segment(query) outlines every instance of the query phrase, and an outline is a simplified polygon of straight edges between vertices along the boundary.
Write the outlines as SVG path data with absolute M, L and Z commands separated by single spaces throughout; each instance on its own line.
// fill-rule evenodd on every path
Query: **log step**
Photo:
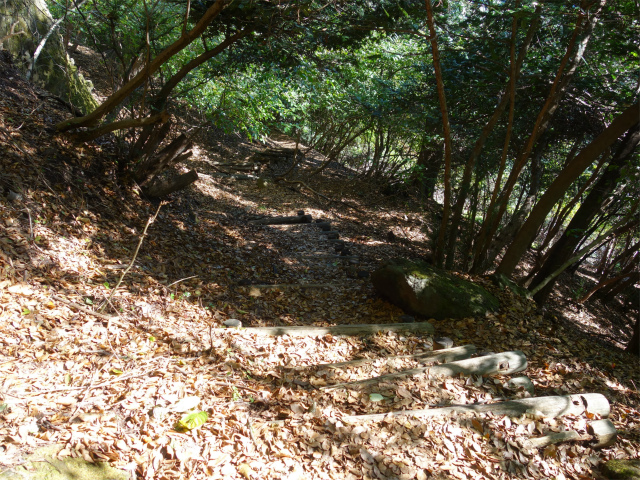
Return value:
M 315 370 L 330 369 L 338 369 L 356 367 L 372 363 L 384 359 L 387 363 L 397 359 L 413 359 L 421 363 L 442 361 L 447 362 L 468 358 L 476 352 L 476 347 L 473 345 L 466 345 L 449 349 L 445 351 L 432 351 L 411 355 L 392 356 L 381 358 L 365 358 L 348 361 L 334 363 L 320 364 L 309 366 L 298 366 L 292 368 L 298 370 L 305 370 L 311 368 Z
M 321 390 L 330 390 L 378 383 L 384 381 L 394 380 L 406 377 L 420 374 L 433 375 L 440 375 L 452 377 L 462 374 L 465 375 L 470 375 L 474 374 L 478 375 L 509 374 L 524 370 L 527 365 L 526 357 L 522 351 L 513 351 L 461 360 L 434 366 L 411 369 L 358 381 L 348 382 L 322 387 Z
M 530 414 L 553 418 L 568 415 L 581 415 L 586 412 L 608 417 L 610 410 L 609 402 L 602 394 L 592 393 L 561 396 L 538 397 L 506 401 L 490 404 L 453 405 L 446 407 L 416 410 L 399 411 L 379 414 L 342 416 L 341 420 L 345 422 L 380 421 L 398 416 L 429 417 L 448 415 L 454 413 L 464 413 L 479 414 L 492 413 L 496 415 L 502 415 L 516 417 L 526 414 Z
M 373 334 L 381 332 L 405 332 L 433 334 L 434 330 L 433 325 L 427 322 L 419 322 L 415 323 L 375 324 L 338 325 L 329 327 L 297 326 L 257 327 L 250 327 L 243 330 L 263 335 L 278 336 L 282 335 L 301 336 L 316 336 L 329 334 L 334 335 L 358 335 Z M 214 329 L 215 332 L 226 331 L 226 329 Z

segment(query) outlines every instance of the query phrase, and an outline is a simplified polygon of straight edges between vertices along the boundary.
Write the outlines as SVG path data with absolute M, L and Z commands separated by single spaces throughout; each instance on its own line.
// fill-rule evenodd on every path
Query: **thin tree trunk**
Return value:
M 627 257 L 631 256 L 637 252 L 640 247 L 640 242 L 637 242 L 625 249 L 617 255 L 609 262 L 607 262 L 606 268 L 603 268 L 599 273 L 602 278 L 608 276 L 617 264 L 622 264 L 626 263 Z M 614 251 L 613 246 L 611 251 Z
M 609 236 L 619 234 L 623 231 L 629 230 L 637 225 L 639 221 L 635 220 L 629 221 L 629 217 L 633 215 L 637 207 L 637 200 L 631 213 L 617 223 L 610 229 L 596 238 L 585 247 L 572 256 L 559 266 L 545 278 L 537 284 L 534 288 L 530 288 L 530 291 L 537 303 L 541 305 L 535 296 L 549 283 L 557 278 L 561 273 L 578 260 L 586 253 L 594 247 L 601 245 L 606 241 Z
M 578 191 L 571 201 L 561 209 L 558 215 L 556 215 L 549 230 L 546 235 L 544 240 L 538 251 L 543 251 L 557 234 L 567 216 L 582 197 L 583 193 L 590 187 L 595 180 L 599 178 L 599 174 L 608 156 L 608 149 L 601 157 L 593 173 L 588 180 Z M 575 156 L 574 154 L 571 158 Z
M 615 284 L 613 284 L 607 287 L 603 288 L 600 294 L 604 296 L 609 298 L 613 298 L 620 294 L 637 282 L 640 281 L 640 271 L 635 271 L 627 278 Z
M 474 240 L 473 251 L 473 262 L 471 270 L 475 272 L 482 270 L 484 265 L 488 248 L 487 237 L 490 226 L 495 213 L 495 205 L 505 169 L 513 127 L 515 108 L 515 83 L 509 91 L 509 110 L 507 128 L 497 176 L 494 187 L 489 202 L 489 206 L 483 210 L 485 213 L 478 237 Z M 518 70 L 521 66 L 527 51 L 540 22 L 540 14 L 542 7 L 541 2 L 536 8 L 536 14 L 530 25 L 522 48 L 519 54 L 517 64 Z
M 550 139 L 548 136 L 544 141 L 540 141 L 536 147 L 536 151 L 533 156 L 531 164 L 531 176 L 529 188 L 522 206 L 518 207 L 508 223 L 496 238 L 489 250 L 489 258 L 496 258 L 506 245 L 510 243 L 528 216 L 532 209 L 539 191 L 543 171 L 542 170 L 541 159 Z
M 617 282 L 629 277 L 632 271 L 638 263 L 638 260 L 640 260 L 640 255 L 636 255 L 633 261 L 628 264 L 625 268 L 623 268 L 620 274 L 612 278 L 606 279 L 601 280 L 598 284 L 588 291 L 583 297 L 578 300 L 578 303 L 584 303 L 589 300 L 590 297 L 598 291 Z
M 637 123 L 640 112 L 639 104 L 634 104 L 617 117 L 604 131 L 578 154 L 558 175 L 537 203 L 526 221 L 507 250 L 496 272 L 510 276 L 523 255 L 531 244 L 540 226 L 557 201 L 563 196 L 567 189 L 591 163 L 620 137 Z
M 518 21 L 515 15 L 512 20 L 510 55 L 510 72 L 508 89 L 503 94 L 500 101 L 493 114 L 485 126 L 476 142 L 469 158 L 465 165 L 461 182 L 456 201 L 452 211 L 452 219 L 448 235 L 448 239 L 445 268 L 449 269 L 453 268 L 454 263 L 455 251 L 462 212 L 468 195 L 473 169 L 487 139 L 502 116 L 506 107 L 515 95 L 515 86 L 522 62 L 516 63 L 516 39 L 518 27 Z M 539 15 L 536 15 L 529 29 L 532 35 L 527 34 L 521 55 L 523 59 L 533 37 L 533 33 L 537 27 Z M 537 8 L 537 13 L 541 9 L 540 4 Z M 516 10 L 518 5 L 516 1 Z
M 512 191 L 533 150 L 534 145 L 548 127 L 549 123 L 577 69 L 582 59 L 598 16 L 603 7 L 606 0 L 601 0 L 596 11 L 591 13 L 585 28 L 584 24 L 587 13 L 581 12 L 578 18 L 570 41 L 559 67 L 555 78 L 544 105 L 540 111 L 524 149 L 515 162 L 505 185 L 496 203 L 496 207 L 491 211 L 491 223 L 487 228 L 483 247 L 476 265 L 484 263 L 484 257 L 497 231 L 503 216 L 507 209 Z M 578 36 L 584 29 L 585 33 L 582 39 L 578 42 Z M 572 56 L 576 42 L 578 47 Z
M 74 118 L 58 123 L 56 127 L 58 131 L 63 132 L 82 127 L 93 127 L 107 114 L 119 105 L 135 90 L 139 87 L 153 74 L 170 59 L 185 48 L 202 35 L 207 27 L 218 15 L 226 4 L 227 0 L 216 0 L 206 11 L 194 27 L 189 31 L 184 33 L 173 43 L 161 52 L 143 69 L 132 79 L 114 93 L 94 111 L 84 117 Z
M 640 356 L 640 315 L 636 319 L 633 330 L 633 334 L 625 350 L 627 352 L 635 355 Z
M 436 33 L 432 11 L 431 0 L 425 0 L 425 5 L 427 13 L 427 22 L 429 30 L 432 53 L 432 58 L 436 79 L 436 83 L 441 114 L 445 149 L 444 160 L 444 196 L 443 215 L 438 234 L 434 257 L 435 266 L 441 267 L 444 259 L 445 238 L 448 221 L 450 207 L 451 187 L 451 149 L 452 151 L 450 126 L 442 73 L 440 63 L 440 59 Z
M 591 233 L 576 235 L 576 232 L 587 232 L 589 224 L 599 215 L 607 204 L 607 198 L 620 180 L 620 170 L 626 163 L 640 141 L 640 125 L 636 124 L 629 130 L 622 143 L 611 160 L 605 172 L 596 183 L 585 199 L 560 238 L 551 249 L 546 259 L 531 283 L 529 288 L 534 288 L 562 263 L 571 256 L 582 238 Z M 613 124 L 571 161 L 548 189 L 543 198 L 548 194 L 568 169 L 572 169 L 574 162 L 580 162 L 580 158 L 585 150 L 600 140 L 613 143 L 613 138 L 606 139 L 605 132 L 615 125 Z M 540 304 L 544 304 L 554 285 L 555 281 L 547 282 L 547 287 L 538 294 L 536 301 Z M 579 169 L 588 166 L 589 159 L 585 157 L 574 173 L 575 179 L 583 171 Z M 513 250 L 516 241 L 521 241 L 516 237 L 509 248 L 502 261 L 504 263 L 509 250 Z M 558 188 L 567 188 L 571 179 L 567 178 Z M 524 228 L 524 224 L 518 235 L 519 237 Z M 544 209 L 537 214 L 543 215 Z M 547 202 L 555 201 L 552 197 Z M 541 205 L 542 199 L 535 208 Z M 636 105 L 636 118 L 638 109 Z M 591 155 L 597 155 L 594 151 Z M 533 211 L 529 218 L 533 217 Z M 510 274 L 504 271 L 500 273 Z M 612 136 L 617 134 L 613 131 Z

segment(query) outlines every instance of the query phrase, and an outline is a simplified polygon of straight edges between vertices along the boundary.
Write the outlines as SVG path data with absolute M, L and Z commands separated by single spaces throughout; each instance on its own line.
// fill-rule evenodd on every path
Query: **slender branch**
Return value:
M 116 291 L 122 282 L 125 276 L 129 271 L 132 267 L 136 259 L 149 227 L 156 219 L 163 204 L 161 201 L 154 215 L 149 218 L 143 232 L 140 237 L 138 244 L 131 261 L 127 267 L 123 272 L 114 288 L 112 290 L 109 296 L 100 309 L 102 312 L 106 307 L 107 303 L 111 301 Z

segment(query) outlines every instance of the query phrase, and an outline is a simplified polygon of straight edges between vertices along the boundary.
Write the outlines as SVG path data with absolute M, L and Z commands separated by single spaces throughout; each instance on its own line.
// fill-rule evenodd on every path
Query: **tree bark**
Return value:
M 562 197 L 571 184 L 590 164 L 594 162 L 601 153 L 638 122 L 638 117 L 640 113 L 640 108 L 638 104 L 634 104 L 617 117 L 604 131 L 578 154 L 560 173 L 548 188 L 533 209 L 529 217 L 522 227 L 509 247 L 496 271 L 509 276 L 513 273 L 517 264 L 532 242 L 540 226 L 557 201 Z
M 635 355 L 640 356 L 640 315 L 636 319 L 633 330 L 633 334 L 625 350 L 627 352 Z

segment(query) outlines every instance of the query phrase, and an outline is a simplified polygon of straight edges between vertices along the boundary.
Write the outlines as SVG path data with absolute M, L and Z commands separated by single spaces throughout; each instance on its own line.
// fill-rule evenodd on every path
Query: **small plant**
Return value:
M 577 300 L 578 299 L 583 297 L 586 293 L 588 289 L 586 283 L 585 279 L 580 278 L 576 283 L 577 283 L 572 290 L 572 297 Z
M 233 390 L 233 394 L 232 399 L 235 403 L 235 401 L 240 401 L 242 398 L 237 388 L 237 387 L 234 386 L 232 390 Z

